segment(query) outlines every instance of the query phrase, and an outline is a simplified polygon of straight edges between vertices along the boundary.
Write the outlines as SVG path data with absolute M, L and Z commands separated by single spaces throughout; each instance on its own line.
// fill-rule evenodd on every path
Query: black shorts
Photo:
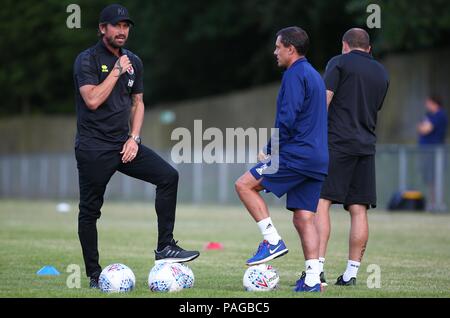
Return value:
M 375 167 L 375 155 L 357 156 L 351 155 L 329 149 L 329 153 L 330 157 L 328 175 L 323 185 L 321 193 L 321 198 L 329 200 L 336 204 L 343 204 L 345 209 L 354 204 L 365 205 L 369 208 L 376 208 L 376 190 Z

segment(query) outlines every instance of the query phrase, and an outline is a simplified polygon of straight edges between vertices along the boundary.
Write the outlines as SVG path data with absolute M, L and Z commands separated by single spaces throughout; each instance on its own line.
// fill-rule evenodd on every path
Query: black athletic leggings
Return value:
M 162 249 L 172 241 L 175 220 L 178 180 L 178 172 L 169 164 L 149 148 L 140 145 L 136 158 L 131 162 L 124 164 L 121 160 L 122 156 L 117 150 L 111 151 L 96 151 L 75 149 L 79 178 L 80 200 L 79 206 L 78 233 L 83 253 L 87 276 L 91 277 L 99 275 L 101 270 L 99 262 L 97 231 L 96 223 L 101 214 L 101 208 L 106 187 L 113 174 L 118 171 L 127 175 L 156 185 L 156 197 L 155 204 L 158 226 L 158 250 Z

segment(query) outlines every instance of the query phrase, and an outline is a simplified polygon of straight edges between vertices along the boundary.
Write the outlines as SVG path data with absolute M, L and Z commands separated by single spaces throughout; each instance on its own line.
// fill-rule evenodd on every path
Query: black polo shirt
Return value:
M 120 150 L 128 138 L 129 128 L 130 113 L 132 102 L 131 94 L 143 93 L 143 64 L 139 57 L 128 50 L 120 49 L 120 55 L 126 54 L 129 58 L 132 64 L 132 69 L 121 75 L 110 95 L 102 105 L 95 110 L 90 110 L 86 105 L 80 93 L 79 88 L 85 85 L 98 85 L 102 83 L 111 72 L 118 58 L 108 50 L 101 40 L 96 45 L 80 53 L 76 59 L 74 65 L 74 80 L 76 96 L 77 126 L 77 134 L 75 142 L 75 147 L 80 149 L 93 150 Z
M 381 109 L 389 84 L 388 74 L 383 66 L 368 53 L 353 49 L 351 52 L 334 57 L 328 62 L 324 77 L 327 90 L 333 91 L 334 95 L 329 107 L 328 116 L 328 137 L 329 149 L 353 155 L 368 155 L 375 154 L 377 113 Z

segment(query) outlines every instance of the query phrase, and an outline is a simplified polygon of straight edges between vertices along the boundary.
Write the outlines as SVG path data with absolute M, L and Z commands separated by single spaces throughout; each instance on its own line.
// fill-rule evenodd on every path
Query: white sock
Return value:
M 353 260 L 348 260 L 346 270 L 343 275 L 343 279 L 346 283 L 347 282 L 352 278 L 354 277 L 355 278 L 357 277 L 357 273 L 360 266 L 360 262 L 352 261 Z
M 319 257 L 319 275 L 322 272 L 324 272 L 324 268 L 325 258 L 321 257 Z
M 319 259 L 311 259 L 305 261 L 305 265 L 306 271 L 305 269 L 306 275 L 305 280 L 305 284 L 311 287 L 315 286 L 315 285 L 320 283 Z
M 276 229 L 270 217 L 267 218 L 262 220 L 258 222 L 257 223 L 258 226 L 265 240 L 266 240 L 272 245 L 274 245 L 278 243 L 281 238 Z

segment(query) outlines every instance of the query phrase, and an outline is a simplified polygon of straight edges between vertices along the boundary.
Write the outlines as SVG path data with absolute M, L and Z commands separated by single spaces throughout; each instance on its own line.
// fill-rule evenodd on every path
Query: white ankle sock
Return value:
M 305 261 L 305 265 L 306 271 L 305 269 L 306 275 L 305 280 L 305 284 L 311 287 L 315 286 L 315 285 L 320 283 L 319 259 L 311 259 Z
M 325 258 L 321 257 L 319 257 L 319 275 L 322 272 L 324 272 L 324 268 Z
M 265 240 L 266 240 L 272 245 L 274 245 L 278 243 L 278 242 L 281 238 L 276 229 L 270 217 L 257 222 L 258 226 Z
M 348 260 L 346 270 L 343 275 L 343 279 L 346 283 L 347 282 L 352 278 L 354 277 L 355 278 L 357 277 L 357 273 L 360 266 L 360 262 L 352 261 L 353 260 Z

